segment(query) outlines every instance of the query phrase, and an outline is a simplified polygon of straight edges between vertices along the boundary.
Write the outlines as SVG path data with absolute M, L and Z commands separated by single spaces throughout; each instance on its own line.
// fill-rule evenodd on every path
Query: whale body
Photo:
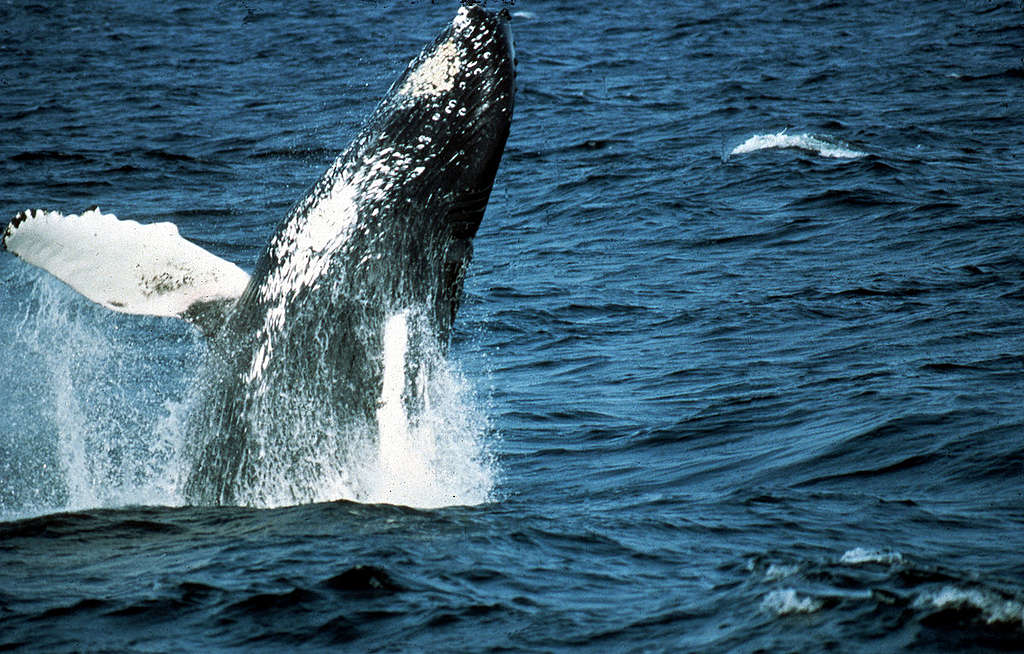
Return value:
M 181 317 L 197 325 L 211 339 L 198 399 L 189 419 L 182 488 L 189 504 L 259 504 L 309 501 L 326 468 L 343 471 L 357 448 L 379 436 L 380 406 L 386 374 L 385 338 L 399 319 L 404 348 L 425 352 L 444 351 L 456 313 L 475 235 L 483 217 L 510 128 L 515 94 L 515 58 L 507 12 L 491 13 L 475 5 L 461 7 L 451 24 L 407 66 L 345 151 L 286 215 L 260 256 L 251 275 L 180 237 L 171 224 L 140 225 L 93 209 L 76 216 L 36 210 L 19 213 L 3 231 L 3 248 L 50 272 L 92 300 L 119 312 Z M 412 380 L 429 372 L 430 356 L 408 357 L 397 365 L 397 374 L 410 380 L 397 393 L 411 410 L 424 401 Z

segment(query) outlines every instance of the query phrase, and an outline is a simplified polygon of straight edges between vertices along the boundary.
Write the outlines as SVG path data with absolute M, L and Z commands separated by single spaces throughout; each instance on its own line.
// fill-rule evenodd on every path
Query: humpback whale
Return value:
M 326 468 L 343 471 L 353 458 L 353 449 L 380 436 L 381 398 L 397 396 L 412 412 L 426 400 L 415 380 L 430 374 L 431 356 L 406 357 L 396 365 L 387 363 L 385 341 L 397 329 L 410 352 L 443 352 L 455 317 L 474 237 L 481 223 L 510 129 L 515 93 L 515 58 L 507 11 L 491 13 L 476 5 L 464 5 L 441 34 L 406 67 L 347 148 L 284 217 L 250 274 L 181 237 L 172 223 L 140 224 L 91 209 L 77 216 L 39 210 L 21 212 L 3 229 L 2 248 L 49 272 L 91 300 L 118 312 L 179 317 L 196 325 L 209 339 L 207 360 L 188 423 L 181 486 L 188 504 L 259 504 L 309 501 Z M 400 378 L 396 391 L 386 387 L 396 373 Z

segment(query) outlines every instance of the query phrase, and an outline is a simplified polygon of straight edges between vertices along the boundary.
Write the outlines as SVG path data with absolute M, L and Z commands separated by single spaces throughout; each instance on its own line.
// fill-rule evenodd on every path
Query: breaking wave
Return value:
M 764 150 L 777 149 L 796 149 L 806 151 L 825 158 L 851 159 L 865 157 L 867 153 L 853 149 L 842 143 L 830 140 L 825 137 L 809 134 L 788 134 L 784 131 L 772 134 L 755 134 L 731 150 L 726 158 L 736 155 L 746 154 Z

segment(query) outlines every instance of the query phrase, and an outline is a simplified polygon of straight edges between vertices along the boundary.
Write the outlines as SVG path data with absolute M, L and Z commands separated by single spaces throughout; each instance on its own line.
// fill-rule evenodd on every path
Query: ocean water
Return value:
M 181 499 L 181 439 L 206 345 L 198 332 L 178 321 L 110 313 L 4 252 L 0 263 L 0 648 L 30 651 L 824 651 L 1010 651 L 1024 649 L 1024 11 L 1019 2 L 580 3 L 522 0 L 510 6 L 518 60 L 517 113 L 475 252 L 431 422 L 401 432 L 386 466 L 365 462 L 380 492 L 356 498 L 342 484 L 299 506 L 189 507 Z M 0 222 L 36 206 L 76 214 L 95 204 L 128 220 L 176 223 L 185 237 L 249 270 L 280 219 L 351 138 L 400 70 L 455 14 L 457 2 L 311 3 L 299 7 L 231 0 L 217 3 L 2 3 L 0 9 Z M 405 351 L 399 336 L 381 357 Z

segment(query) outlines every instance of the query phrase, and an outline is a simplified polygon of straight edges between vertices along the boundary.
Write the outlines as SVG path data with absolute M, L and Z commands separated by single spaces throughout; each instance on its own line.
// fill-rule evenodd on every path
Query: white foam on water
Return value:
M 953 586 L 945 586 L 939 590 L 924 592 L 915 599 L 913 607 L 919 609 L 927 609 L 932 608 L 940 610 L 965 607 L 978 609 L 988 624 L 998 623 L 1012 625 L 1024 628 L 1024 603 L 1014 599 L 1008 599 L 994 592 L 981 589 L 964 589 Z
M 796 574 L 799 570 L 799 565 L 774 564 L 770 564 L 764 574 L 765 581 L 776 581 Z
M 858 547 L 845 552 L 840 559 L 840 563 L 846 565 L 857 565 L 874 563 L 885 564 L 897 564 L 903 562 L 903 557 L 900 552 L 892 550 L 877 550 Z
M 801 596 L 792 588 L 772 590 L 765 596 L 761 604 L 762 610 L 781 616 L 785 615 L 813 613 L 821 609 L 824 604 L 821 600 L 806 596 Z
M 751 153 L 764 150 L 775 149 L 797 149 L 809 152 L 827 158 L 855 159 L 866 156 L 867 153 L 850 148 L 842 144 L 811 134 L 788 134 L 784 131 L 772 134 L 755 134 L 742 143 L 732 149 L 729 156 Z

